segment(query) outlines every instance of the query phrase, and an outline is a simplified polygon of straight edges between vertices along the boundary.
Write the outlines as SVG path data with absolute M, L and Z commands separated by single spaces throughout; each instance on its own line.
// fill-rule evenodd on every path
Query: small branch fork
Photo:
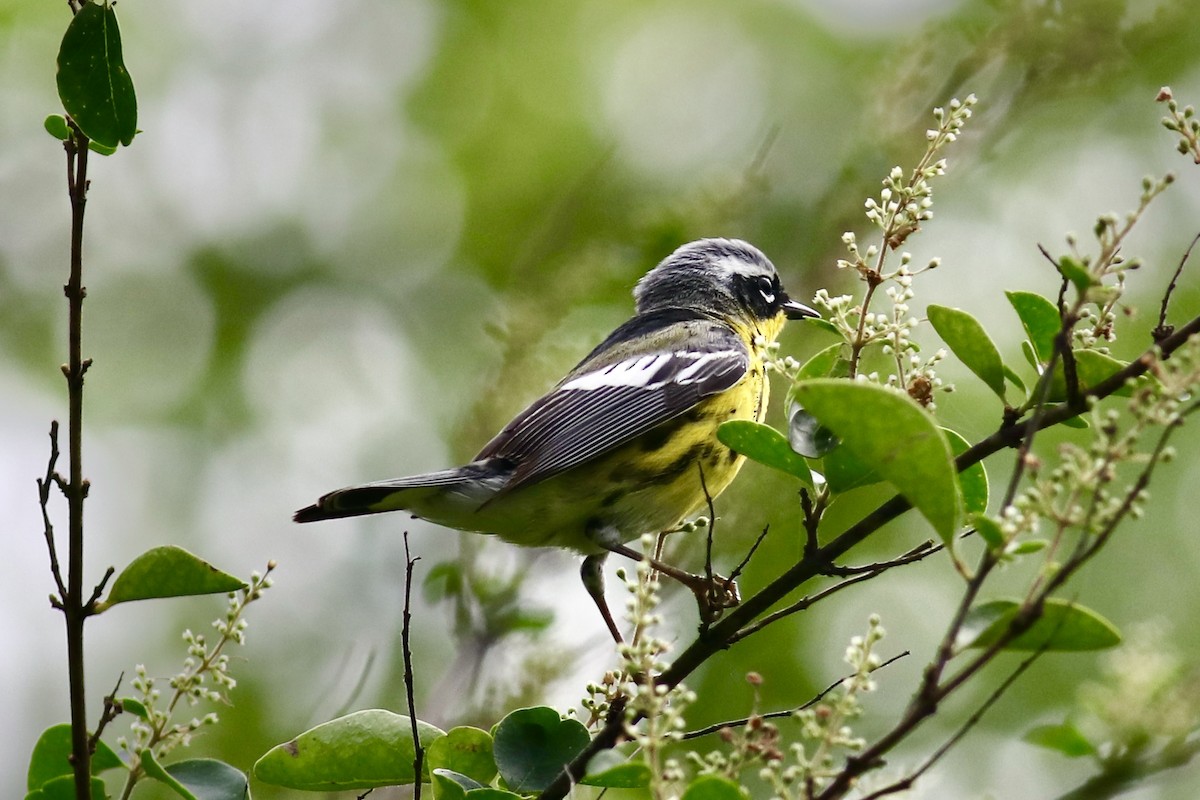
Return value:
M 835 561 L 912 506 L 897 494 L 822 546 L 807 547 L 801 560 L 730 612 L 692 642 L 657 679 L 658 686 L 675 687 L 715 653 L 763 628 L 754 622 L 788 594 L 815 577 L 827 574 Z M 1030 627 L 1041 614 L 1041 601 L 1027 601 L 1004 636 L 943 682 L 940 678 L 953 652 L 954 640 L 983 581 L 996 564 L 985 554 L 954 617 L 951 632 L 938 651 L 909 710 L 893 730 L 879 739 L 872 747 L 848 761 L 847 772 L 821 794 L 822 799 L 837 797 L 860 775 L 877 765 L 881 758 L 937 709 L 937 704 L 983 668 L 1007 643 Z M 1074 417 L 1085 410 L 1089 399 L 1104 399 L 1150 369 L 1158 360 L 1166 358 L 1200 330 L 1200 315 L 1183 324 L 1127 366 L 1100 383 L 1079 391 L 1075 403 L 1066 403 L 1050 409 L 1039 407 L 1025 424 L 1007 422 L 955 458 L 958 472 L 1004 449 L 1017 446 L 1037 432 Z M 614 747 L 621 738 L 625 719 L 611 716 L 589 744 L 542 794 L 540 800 L 557 800 L 569 793 L 572 783 L 582 776 L 589 760 L 598 752 Z M 1107 531 L 1096 535 L 1085 552 L 1075 555 L 1037 594 L 1044 599 L 1056 590 L 1104 545 L 1118 521 L 1127 516 L 1137 492 L 1145 487 L 1166 438 L 1162 442 Z M 915 551 L 895 561 L 919 560 Z

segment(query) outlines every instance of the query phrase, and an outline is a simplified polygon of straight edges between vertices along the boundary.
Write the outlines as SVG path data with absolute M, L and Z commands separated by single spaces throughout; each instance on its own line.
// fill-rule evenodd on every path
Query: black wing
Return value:
M 705 398 L 727 390 L 743 379 L 750 365 L 746 347 L 732 330 L 714 321 L 694 321 L 675 325 L 638 341 L 659 341 L 660 347 L 621 358 L 622 347 L 599 348 L 560 384 L 517 417 L 480 452 L 476 459 L 504 458 L 517 467 L 503 491 L 507 492 L 523 484 L 539 481 L 578 465 L 627 442 L 657 426 L 684 413 Z

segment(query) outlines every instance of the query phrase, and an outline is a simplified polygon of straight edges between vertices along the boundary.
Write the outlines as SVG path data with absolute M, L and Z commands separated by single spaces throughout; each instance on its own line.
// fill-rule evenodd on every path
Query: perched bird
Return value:
M 812 309 L 788 298 L 774 266 L 761 251 L 744 241 L 712 238 L 684 244 L 647 273 L 635 287 L 636 314 L 610 334 L 559 383 L 510 422 L 466 466 L 335 490 L 295 514 L 294 521 L 305 522 L 400 510 L 449 528 L 492 534 L 517 545 L 569 547 L 585 556 L 580 574 L 615 640 L 622 640 L 603 597 L 603 561 L 611 551 L 640 561 L 642 555 L 625 544 L 644 534 L 673 529 L 729 485 L 745 459 L 717 441 L 717 428 L 728 419 L 761 420 L 767 407 L 769 384 L 765 374 L 764 347 L 775 341 L 786 320 L 820 316 Z M 653 560 L 653 566 L 686 584 L 700 599 L 711 591 L 710 580 Z

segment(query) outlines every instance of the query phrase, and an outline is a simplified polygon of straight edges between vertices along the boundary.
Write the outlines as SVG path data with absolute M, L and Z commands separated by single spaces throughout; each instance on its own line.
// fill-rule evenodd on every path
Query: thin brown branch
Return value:
M 767 536 L 770 529 L 769 523 L 762 530 L 743 558 L 730 573 L 729 581 L 735 581 L 740 576 L 742 572 L 748 565 L 755 553 Z
M 117 701 L 116 694 L 123 680 L 124 671 L 119 676 L 111 692 L 104 699 L 103 710 L 95 731 L 91 735 L 89 742 L 89 749 L 94 754 L 101 736 L 106 726 L 120 714 L 123 710 L 121 703 Z
M 84 221 L 89 183 L 87 176 L 88 156 L 88 137 L 68 118 L 71 134 L 64 144 L 68 163 L 68 186 L 71 209 L 71 233 L 69 279 L 63 290 L 68 302 L 68 362 L 64 371 L 68 390 L 68 445 L 69 473 L 64 490 L 68 504 L 68 563 L 67 588 L 62 598 L 66 628 L 73 773 L 77 800 L 91 800 L 91 766 L 85 685 L 84 624 L 87 617 L 83 601 L 84 543 L 83 508 L 88 489 L 82 471 L 83 384 L 87 367 L 82 356 L 82 309 L 86 291 L 82 284 L 82 254 Z
M 817 603 L 848 587 L 874 578 L 886 571 L 896 567 L 917 562 L 942 549 L 942 546 L 933 547 L 931 542 L 926 542 L 929 548 L 919 547 L 896 559 L 871 565 L 867 568 L 852 568 L 860 571 L 847 573 L 850 577 L 815 593 L 804 597 L 792 604 L 762 617 L 738 631 L 730 639 L 729 644 L 738 642 L 787 617 L 806 610 Z
M 987 712 L 1007 691 L 1016 681 L 1039 657 L 1045 653 L 1049 642 L 1048 642 L 1022 661 L 952 735 L 941 745 L 915 770 L 904 778 L 867 795 L 861 800 L 877 800 L 888 795 L 911 789 L 915 782 L 939 761 L 968 733 L 974 728 Z
M 1166 322 L 1169 304 L 1173 294 L 1177 287 L 1177 282 L 1195 246 L 1200 239 L 1200 232 L 1192 240 L 1181 259 L 1162 298 L 1158 323 L 1151 333 L 1153 340 L 1158 342 L 1170 335 L 1175 329 Z
M 417 777 L 414 783 L 413 796 L 414 800 L 420 800 L 422 782 L 421 778 L 425 753 L 419 737 L 418 724 L 414 695 L 414 679 L 410 638 L 411 624 L 411 590 L 414 566 L 419 557 L 413 558 L 410 554 L 407 529 L 403 534 L 406 564 L 405 573 L 404 598 L 401 638 L 404 667 L 404 683 L 414 749 L 413 769 Z
M 58 442 L 58 421 L 52 421 L 49 434 L 51 447 L 45 477 L 37 480 L 39 501 L 43 523 L 43 531 L 50 563 L 50 569 L 58 591 L 57 598 L 51 597 L 52 605 L 61 610 L 63 601 L 67 593 L 67 588 L 63 579 L 55 541 L 53 525 L 50 519 L 48 508 L 51 485 L 57 485 L 60 479 L 54 469 L 59 455 Z
M 682 734 L 684 740 L 698 738 L 715 733 L 727 728 L 736 728 L 744 726 L 754 719 L 761 719 L 766 720 L 790 717 L 819 703 L 829 694 L 856 674 L 852 673 L 836 680 L 812 698 L 796 708 L 763 713 L 750 717 L 713 724 L 704 728 Z M 910 651 L 906 650 L 888 659 L 869 670 L 871 674 L 882 669 L 909 655 Z
M 109 566 L 106 570 L 100 581 L 94 588 L 91 596 L 84 606 L 85 614 L 92 616 L 95 612 L 95 605 L 103 593 L 105 587 L 115 572 L 115 567 Z

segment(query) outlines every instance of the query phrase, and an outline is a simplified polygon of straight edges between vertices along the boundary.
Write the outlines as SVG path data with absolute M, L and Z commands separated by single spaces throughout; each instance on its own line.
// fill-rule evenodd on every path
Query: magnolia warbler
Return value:
M 770 386 L 765 374 L 764 349 L 776 339 L 786 320 L 819 317 L 818 312 L 787 297 L 773 263 L 759 250 L 744 241 L 712 238 L 683 245 L 653 268 L 635 286 L 636 315 L 616 329 L 554 387 L 513 419 L 466 466 L 336 490 L 294 514 L 297 523 L 399 510 L 453 529 L 492 534 L 517 545 L 565 547 L 585 555 L 580 575 L 616 641 L 622 640 L 603 597 L 603 561 L 611 551 L 638 560 L 644 556 L 625 545 L 643 534 L 673 529 L 731 483 L 745 459 L 718 441 L 716 428 L 729 419 L 762 420 Z M 651 559 L 654 567 L 686 584 L 699 597 L 712 589 L 708 580 Z

